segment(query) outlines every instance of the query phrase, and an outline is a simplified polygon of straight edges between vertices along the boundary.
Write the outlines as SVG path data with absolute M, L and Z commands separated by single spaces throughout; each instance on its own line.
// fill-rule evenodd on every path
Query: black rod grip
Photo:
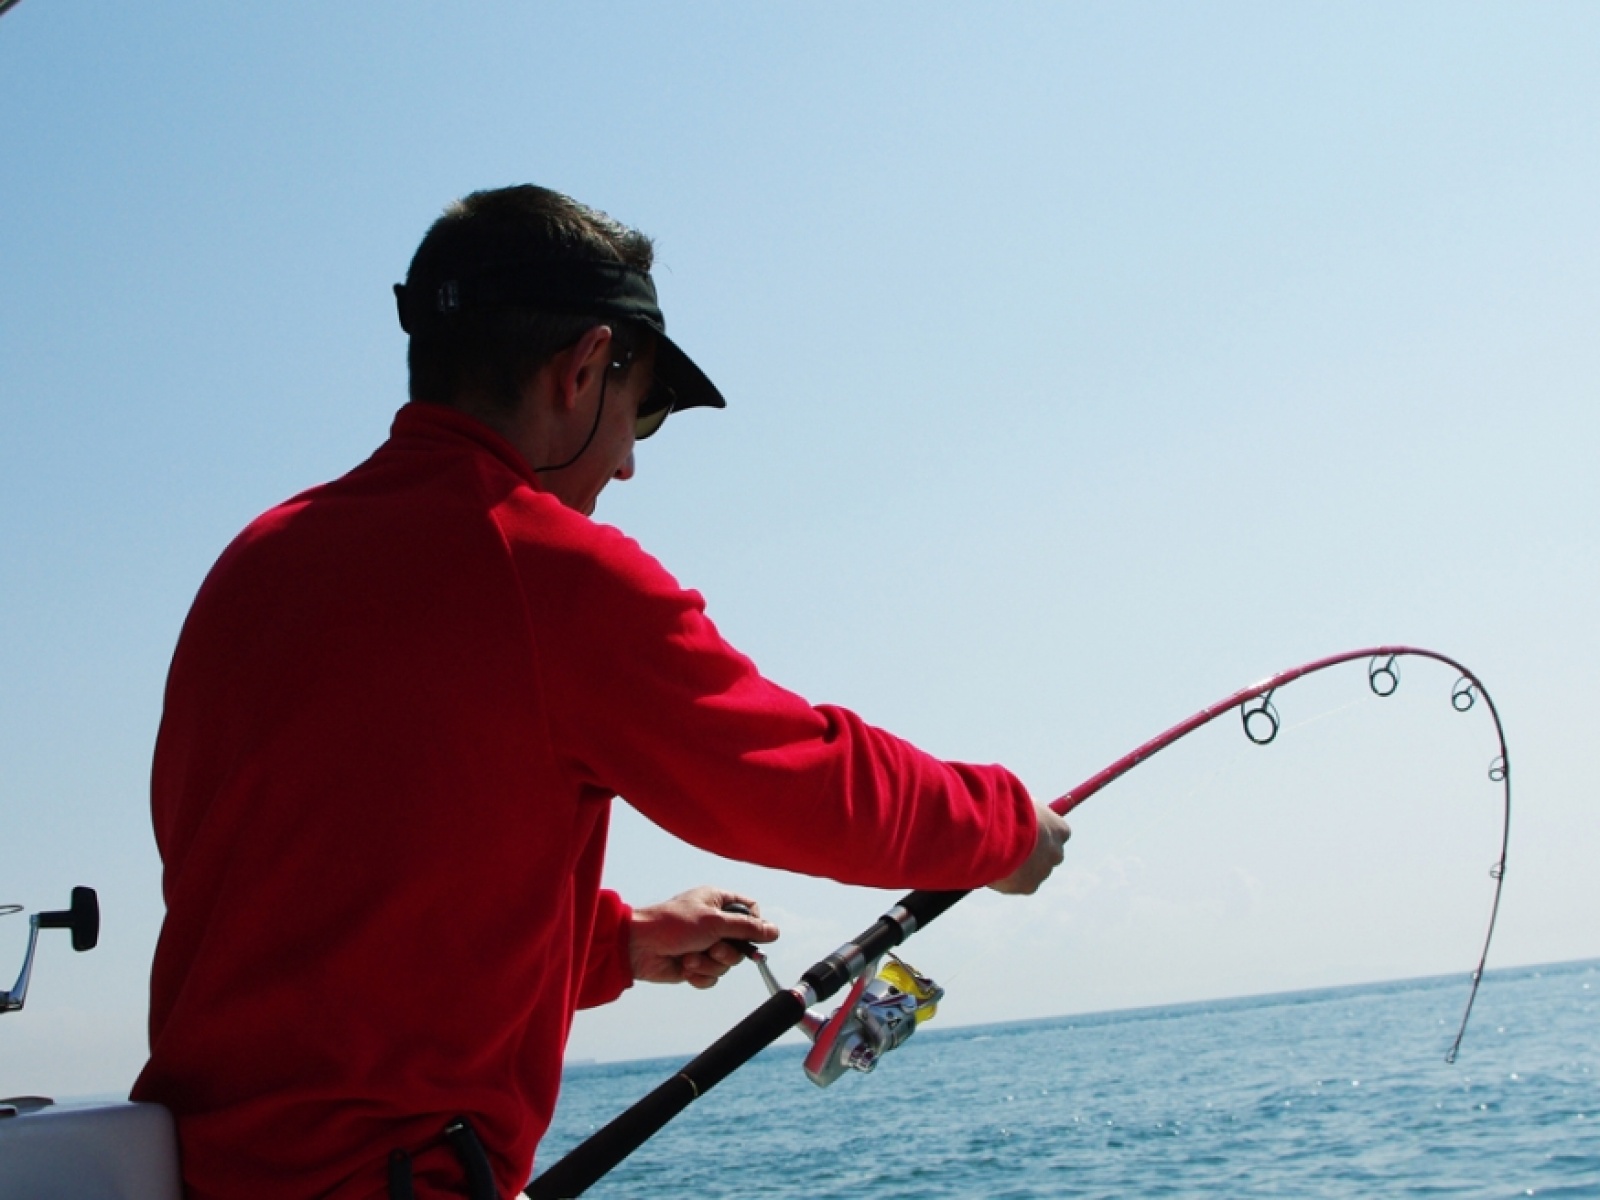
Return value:
M 844 948 L 813 965 L 801 978 L 813 991 L 817 1000 L 827 999 L 852 981 L 850 957 L 843 953 L 853 947 L 866 962 L 870 963 L 902 943 L 909 935 L 903 926 L 889 914 L 885 914 Z M 897 906 L 905 910 L 915 921 L 911 933 L 924 927 L 967 895 L 970 891 L 914 891 L 902 897 Z
M 909 893 L 899 901 L 899 905 L 907 910 L 916 921 L 918 930 L 923 928 L 971 893 L 971 890 L 938 891 L 920 890 Z
M 572 1200 L 597 1182 L 695 1100 L 799 1022 L 806 1006 L 793 991 L 773 996 L 674 1075 L 587 1139 L 523 1189 L 530 1200 Z M 826 1000 L 851 981 L 849 956 L 836 953 L 813 965 L 802 977 L 816 1001 Z M 904 941 L 908 934 L 900 922 L 885 914 L 851 943 L 860 959 L 870 963 Z M 911 932 L 926 926 L 970 892 L 918 890 L 904 895 L 898 903 L 916 922 Z
M 760 1006 L 684 1067 L 573 1150 L 525 1188 L 524 1194 L 534 1200 L 567 1200 L 579 1196 L 668 1123 L 687 1106 L 798 1023 L 806 1008 L 793 992 L 781 992 Z

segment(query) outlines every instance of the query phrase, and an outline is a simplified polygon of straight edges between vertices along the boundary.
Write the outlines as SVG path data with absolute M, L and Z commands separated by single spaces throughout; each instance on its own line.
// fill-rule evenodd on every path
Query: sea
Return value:
M 1089 1198 L 1198 1197 L 1583 1197 L 1600 1200 L 1600 960 L 1486 972 L 1458 1060 L 1445 1063 L 1471 982 L 1460 975 L 1004 1024 L 938 1029 L 936 1018 L 868 1075 L 853 1074 L 820 1090 L 802 1074 L 803 1046 L 772 1046 L 695 1103 L 585 1196 L 873 1200 L 878 1197 Z M 675 1071 L 684 1058 L 569 1066 L 555 1121 L 540 1150 L 541 1170 Z

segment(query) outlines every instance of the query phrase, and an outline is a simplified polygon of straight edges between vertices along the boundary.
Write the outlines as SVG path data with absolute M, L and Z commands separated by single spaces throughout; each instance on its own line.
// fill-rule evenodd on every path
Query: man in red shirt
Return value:
M 342 478 L 293 498 L 257 519 L 226 550 L 202 586 L 175 650 L 153 769 L 153 810 L 168 910 L 152 972 L 151 1055 L 133 1096 L 166 1104 L 177 1117 L 187 1193 L 192 1198 L 461 1196 L 476 1173 L 482 1194 L 510 1195 L 525 1182 L 555 1103 L 565 1040 L 576 1008 L 612 1001 L 637 978 L 709 986 L 740 957 L 727 939 L 774 940 L 753 899 L 707 887 L 637 911 L 599 886 L 609 805 L 618 795 L 671 833 L 721 855 L 872 886 L 1032 892 L 1061 860 L 1068 827 L 1003 768 L 940 762 L 840 708 L 814 705 L 768 681 L 715 631 L 700 600 L 622 533 L 589 519 L 602 488 L 634 473 L 634 446 L 676 410 L 725 404 L 715 387 L 667 336 L 651 280 L 649 239 L 557 193 L 523 186 L 476 194 L 448 210 L 425 237 L 396 296 L 410 343 L 411 398 L 376 454 Z

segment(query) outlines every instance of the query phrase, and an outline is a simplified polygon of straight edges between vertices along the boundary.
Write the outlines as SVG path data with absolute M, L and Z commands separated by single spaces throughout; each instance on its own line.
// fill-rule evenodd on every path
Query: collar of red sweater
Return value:
M 519 451 L 506 439 L 477 418 L 441 405 L 412 401 L 398 410 L 391 427 L 391 439 L 417 438 L 454 444 L 467 441 L 490 453 L 523 478 L 536 490 L 543 491 L 536 473 Z

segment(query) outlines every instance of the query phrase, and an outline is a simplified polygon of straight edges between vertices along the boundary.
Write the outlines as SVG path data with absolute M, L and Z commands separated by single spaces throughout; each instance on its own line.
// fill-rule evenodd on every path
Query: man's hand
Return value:
M 761 943 L 777 940 L 778 928 L 760 918 L 758 903 L 747 897 L 707 885 L 690 890 L 661 904 L 633 910 L 629 950 L 632 973 L 636 980 L 665 983 L 686 982 L 699 989 L 709 988 L 744 956 L 726 938 Z M 746 905 L 753 915 L 746 916 L 725 911 L 725 906 L 735 903 Z
M 994 890 L 1001 893 L 1024 895 L 1033 894 L 1043 882 L 1064 859 L 1064 847 L 1071 834 L 1070 828 L 1064 819 L 1044 804 L 1037 804 L 1037 832 L 1036 843 L 1029 857 L 1011 874 L 988 885 Z

